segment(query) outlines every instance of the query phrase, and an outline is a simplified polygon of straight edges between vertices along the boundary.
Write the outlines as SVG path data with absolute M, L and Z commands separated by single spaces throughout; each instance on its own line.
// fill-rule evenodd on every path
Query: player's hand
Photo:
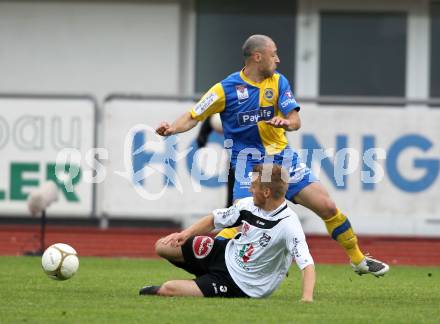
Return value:
M 300 302 L 303 303 L 313 303 L 313 298 L 312 298 L 305 297 L 301 298 Z
M 287 119 L 277 116 L 267 121 L 265 121 L 267 125 L 268 124 L 274 126 L 272 127 L 281 128 L 288 128 L 290 125 L 290 121 Z
M 159 240 L 159 242 L 160 242 L 165 245 L 169 245 L 172 247 L 178 247 L 182 245 L 186 242 L 187 238 L 182 232 L 177 232 L 179 233 L 173 233 Z
M 159 127 L 156 128 L 156 133 L 161 136 L 166 136 L 173 135 L 175 131 L 175 130 L 171 125 L 166 122 L 161 122 L 159 126 Z

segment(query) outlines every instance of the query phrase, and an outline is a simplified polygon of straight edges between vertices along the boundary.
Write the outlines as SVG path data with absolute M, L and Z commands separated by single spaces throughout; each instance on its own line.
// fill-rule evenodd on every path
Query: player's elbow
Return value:
M 314 263 L 311 263 L 309 264 L 303 268 L 303 272 L 313 274 L 315 274 L 315 268 Z
M 290 131 L 296 131 L 300 129 L 301 125 L 301 121 L 297 119 L 298 120 L 295 120 L 291 121 L 291 122 L 287 130 Z
M 302 121 L 298 120 L 293 124 L 293 128 L 292 130 L 296 131 L 300 129 L 301 127 L 301 122 Z

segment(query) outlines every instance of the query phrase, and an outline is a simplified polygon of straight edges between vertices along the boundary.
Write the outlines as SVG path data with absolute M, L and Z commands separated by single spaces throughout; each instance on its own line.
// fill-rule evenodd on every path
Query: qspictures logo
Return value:
M 157 134 L 153 128 L 147 125 L 138 124 L 130 129 L 125 139 L 124 150 L 124 161 L 125 171 L 116 171 L 116 173 L 134 184 L 134 188 L 139 195 L 145 199 L 150 200 L 158 200 L 163 196 L 167 188 L 171 186 L 178 190 L 178 192 L 183 193 L 183 186 L 176 172 L 176 163 L 186 157 L 192 149 L 191 147 L 183 151 L 178 151 L 177 146 L 179 139 L 176 135 L 163 138 Z M 148 178 L 156 174 L 161 174 L 163 177 L 163 185 L 152 192 L 150 187 L 144 185 Z

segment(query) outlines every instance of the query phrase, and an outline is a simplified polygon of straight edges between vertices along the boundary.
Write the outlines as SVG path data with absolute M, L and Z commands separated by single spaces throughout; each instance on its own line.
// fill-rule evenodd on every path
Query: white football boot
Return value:
M 383 275 L 389 271 L 389 266 L 385 263 L 376 259 L 369 257 L 371 256 L 366 256 L 362 261 L 361 263 L 357 265 L 351 264 L 353 268 L 354 271 L 359 275 L 367 274 L 369 273 L 377 277 L 383 276 Z

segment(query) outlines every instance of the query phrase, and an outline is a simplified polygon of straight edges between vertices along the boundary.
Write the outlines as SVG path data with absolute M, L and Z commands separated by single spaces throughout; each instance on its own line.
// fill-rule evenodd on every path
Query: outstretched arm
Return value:
M 311 264 L 307 266 L 302 270 L 302 295 L 301 302 L 313 302 L 313 295 L 316 278 L 314 265 L 312 264 Z
M 170 125 L 169 123 L 165 122 L 161 122 L 159 126 L 159 127 L 156 128 L 156 133 L 162 136 L 168 136 L 173 135 L 179 133 L 185 132 L 191 129 L 197 125 L 198 121 L 192 118 L 191 113 L 189 112 L 185 112 Z

